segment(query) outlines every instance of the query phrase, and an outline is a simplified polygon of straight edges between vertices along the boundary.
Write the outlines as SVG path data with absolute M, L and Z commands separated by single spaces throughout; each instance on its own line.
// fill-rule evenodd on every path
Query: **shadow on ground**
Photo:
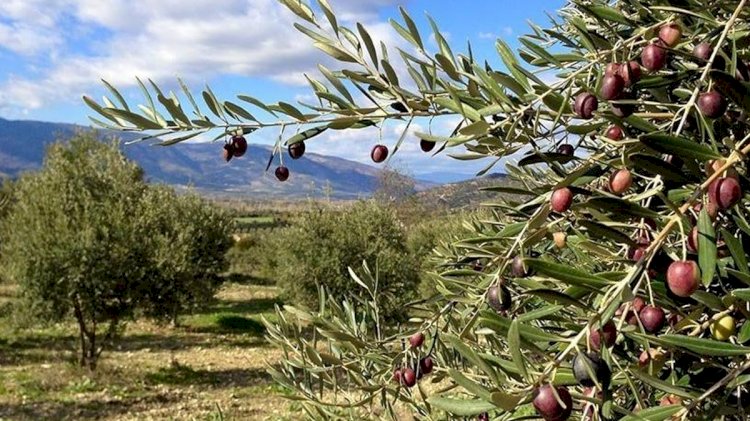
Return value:
M 103 419 L 132 412 L 135 407 L 144 407 L 154 404 L 165 404 L 182 400 L 179 394 L 171 392 L 167 394 L 162 394 L 122 399 L 100 399 L 83 402 L 59 401 L 43 401 L 27 403 L 8 404 L 0 403 L 0 419 L 27 420 L 69 420 L 92 419 Z
M 216 334 L 245 334 L 260 337 L 266 333 L 266 328 L 261 322 L 247 317 L 230 314 L 224 315 L 217 315 L 213 323 L 208 326 L 201 326 L 188 329 L 193 332 Z
M 232 273 L 225 276 L 227 282 L 235 283 L 241 285 L 271 286 L 276 284 L 276 280 L 269 278 L 261 277 L 240 273 Z
M 275 305 L 281 305 L 282 304 L 281 300 L 274 298 L 254 298 L 256 299 L 240 300 L 225 300 L 219 301 L 208 307 L 196 311 L 195 314 L 233 313 L 252 314 L 257 314 L 270 312 L 274 310 Z
M 174 364 L 170 367 L 166 368 L 162 368 L 154 372 L 146 374 L 145 378 L 148 383 L 155 384 L 178 386 L 184 386 L 197 385 L 206 386 L 214 388 L 227 388 L 264 386 L 273 384 L 273 380 L 264 368 L 215 370 L 195 369 L 187 365 L 179 364 Z
M 150 334 L 127 335 L 118 339 L 104 350 L 103 359 L 109 352 L 131 352 L 144 350 L 159 351 L 174 351 L 198 347 L 205 349 L 222 347 L 227 345 L 251 348 L 267 345 L 261 338 L 266 329 L 260 322 L 242 317 L 229 316 L 217 317 L 217 326 L 208 326 L 194 329 L 193 332 L 202 333 L 210 333 L 219 335 L 245 333 L 253 337 L 239 336 L 235 337 L 223 336 L 210 337 L 186 333 L 180 334 L 178 330 L 168 335 Z M 15 365 L 36 364 L 48 362 L 73 361 L 78 350 L 78 338 L 72 335 L 64 336 L 38 336 L 19 337 L 11 339 L 0 339 L 0 365 Z

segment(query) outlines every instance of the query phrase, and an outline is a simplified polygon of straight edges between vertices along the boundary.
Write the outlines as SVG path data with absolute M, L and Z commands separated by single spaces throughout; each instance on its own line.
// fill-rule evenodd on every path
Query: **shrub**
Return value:
M 291 227 L 285 229 L 279 239 L 278 258 L 282 264 L 278 268 L 278 283 L 287 302 L 308 307 L 318 307 L 318 286 L 323 286 L 332 297 L 341 300 L 352 295 L 362 295 L 349 275 L 348 268 L 359 269 L 364 261 L 378 274 L 380 282 L 378 290 L 385 303 L 381 313 L 388 318 L 403 315 L 404 304 L 414 298 L 418 280 L 418 265 L 409 254 L 404 230 L 391 209 L 369 202 L 358 202 L 349 208 L 339 211 L 318 208 L 305 214 Z
M 245 280 L 252 279 L 252 282 L 257 282 L 272 284 L 276 282 L 276 275 L 278 268 L 279 238 L 283 237 L 284 227 L 275 227 L 273 228 L 255 228 L 242 235 L 230 250 L 227 257 L 230 263 L 229 271 L 232 276 Z

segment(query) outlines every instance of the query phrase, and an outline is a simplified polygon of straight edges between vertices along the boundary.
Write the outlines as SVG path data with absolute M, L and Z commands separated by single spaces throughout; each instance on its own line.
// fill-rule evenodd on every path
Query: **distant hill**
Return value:
M 324 196 L 329 189 L 333 198 L 357 198 L 371 195 L 377 187 L 378 168 L 339 158 L 311 153 L 296 161 L 284 160 L 291 171 L 291 178 L 285 183 L 278 182 L 273 175 L 273 167 L 268 173 L 264 172 L 271 152 L 271 146 L 251 144 L 245 157 L 226 163 L 221 159 L 221 145 L 217 143 L 187 143 L 174 147 L 155 147 L 144 142 L 131 145 L 123 145 L 124 153 L 143 167 L 149 180 L 177 186 L 191 186 L 203 194 L 220 197 L 306 198 Z M 37 169 L 41 166 L 46 146 L 58 139 L 68 138 L 83 127 L 68 124 L 28 121 L 12 121 L 0 119 L 0 176 L 15 177 L 24 171 Z M 138 138 L 133 133 L 110 133 L 102 131 L 102 135 L 115 135 L 126 141 Z M 417 181 L 418 189 L 425 189 L 435 184 Z
M 507 195 L 502 193 L 483 191 L 481 189 L 486 187 L 497 186 L 513 186 L 514 184 L 506 175 L 498 173 L 494 173 L 485 176 L 465 181 L 437 186 L 417 193 L 416 195 L 419 201 L 431 207 L 440 207 L 453 210 L 456 209 L 469 209 L 478 207 L 479 205 Z

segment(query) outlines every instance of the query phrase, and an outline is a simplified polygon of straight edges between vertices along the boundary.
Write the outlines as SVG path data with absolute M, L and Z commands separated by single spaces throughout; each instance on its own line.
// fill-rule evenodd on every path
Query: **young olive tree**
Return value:
M 116 145 L 100 142 L 90 134 L 80 134 L 66 146 L 60 143 L 52 145 L 48 150 L 42 171 L 21 176 L 13 191 L 15 199 L 3 224 L 2 256 L 9 280 L 18 283 L 23 297 L 40 314 L 51 320 L 60 320 L 73 316 L 79 328 L 80 338 L 80 364 L 94 370 L 103 346 L 117 333 L 122 321 L 131 315 L 137 304 L 138 292 L 148 274 L 148 266 L 142 264 L 148 255 L 148 245 L 142 240 L 150 235 L 138 216 L 146 185 L 143 181 L 143 171 L 135 164 L 125 159 Z
M 307 76 L 318 104 L 265 104 L 245 94 L 238 99 L 272 117 L 263 121 L 235 102 L 221 101 L 208 89 L 202 93 L 210 116 L 191 99 L 194 115 L 189 116 L 175 95 L 166 96 L 153 84 L 160 110 L 148 105 L 144 114 L 134 114 L 126 104 L 103 106 L 84 98 L 103 118 L 102 125 L 125 130 L 151 130 L 170 144 L 215 128 L 224 136 L 233 136 L 225 151 L 231 156 L 250 132 L 294 125 L 307 127 L 284 142 L 293 157 L 303 154 L 305 142 L 328 130 L 362 129 L 391 121 L 453 116 L 461 120 L 451 133 L 417 133 L 424 149 L 459 148 L 458 159 L 490 158 L 492 165 L 514 152 L 525 154 L 506 170 L 522 187 L 493 189 L 512 194 L 504 203 L 492 203 L 494 217 L 472 221 L 474 235 L 441 250 L 445 262 L 436 277 L 437 295 L 410 307 L 414 323 L 399 329 L 385 326 L 377 316 L 376 274 L 359 270 L 351 288 L 363 288 L 371 298 L 365 306 L 324 299 L 318 312 L 284 308 L 268 333 L 288 357 L 273 377 L 295 392 L 312 418 L 359 415 L 398 418 L 408 411 L 421 418 L 469 417 L 511 419 L 532 410 L 545 420 L 586 419 L 748 419 L 749 322 L 750 268 L 744 248 L 750 241 L 747 154 L 750 150 L 747 114 L 750 109 L 750 7 L 747 1 L 649 0 L 577 0 L 567 3 L 545 28 L 532 24 L 516 53 L 501 39 L 496 44 L 502 67 L 495 67 L 471 51 L 457 54 L 430 19 L 437 51 L 430 50 L 413 19 L 402 9 L 403 22 L 390 22 L 411 48 L 394 50 L 375 44 L 364 26 L 343 27 L 326 1 L 279 0 L 302 20 L 297 26 L 322 51 L 342 63 L 340 71 L 320 67 L 322 80 Z M 374 162 L 386 161 L 389 147 L 381 144 L 371 151 Z M 148 104 L 156 103 L 146 89 Z M 307 326 L 315 335 L 302 335 Z M 405 135 L 390 149 L 397 150 Z
M 8 280 L 19 285 L 22 297 L 35 313 L 50 320 L 64 320 L 73 316 L 79 329 L 81 365 L 94 370 L 102 352 L 127 321 L 141 312 L 175 321 L 179 313 L 188 311 L 211 298 L 219 284 L 218 273 L 226 268 L 225 254 L 231 242 L 230 234 L 231 220 L 221 211 L 192 196 L 179 196 L 165 188 L 147 186 L 143 179 L 143 172 L 135 163 L 126 159 L 116 143 L 108 144 L 97 140 L 93 134 L 80 134 L 68 144 L 57 143 L 49 148 L 43 167 L 39 172 L 26 174 L 13 186 L 11 203 L 0 229 L 2 265 Z
M 349 273 L 349 267 L 359 267 L 364 261 L 381 276 L 378 286 L 378 294 L 380 298 L 379 317 L 390 320 L 401 320 L 408 314 L 404 306 L 415 298 L 419 280 L 418 266 L 408 248 L 406 234 L 394 210 L 376 203 L 363 201 L 341 210 L 313 209 L 301 216 L 293 226 L 284 229 L 276 245 L 279 264 L 276 274 L 277 281 L 286 302 L 305 308 L 317 308 L 319 297 L 318 289 L 322 286 L 335 301 L 356 297 L 361 300 L 370 294 L 355 287 Z
M 143 216 L 147 219 L 151 236 L 149 240 L 153 246 L 150 256 L 152 272 L 142 291 L 144 297 L 143 304 L 147 315 L 170 321 L 175 327 L 179 316 L 211 301 L 224 279 L 219 275 L 228 268 L 227 254 L 233 243 L 232 234 L 233 223 L 228 214 L 217 207 L 209 204 L 195 194 L 177 195 L 173 189 L 162 186 L 149 187 L 144 197 Z

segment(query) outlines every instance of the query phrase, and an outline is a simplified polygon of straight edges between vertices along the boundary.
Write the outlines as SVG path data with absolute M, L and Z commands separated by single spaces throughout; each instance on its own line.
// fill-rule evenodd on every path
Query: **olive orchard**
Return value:
M 571 416 L 607 419 L 746 419 L 750 359 L 748 311 L 750 268 L 743 248 L 750 243 L 745 155 L 750 151 L 747 113 L 750 109 L 750 74 L 745 61 L 750 58 L 750 10 L 745 1 L 649 0 L 577 0 L 562 8 L 547 29 L 533 24 L 515 54 L 502 39 L 495 45 L 503 68 L 495 68 L 470 50 L 456 54 L 434 21 L 429 21 L 438 50 L 430 52 L 416 23 L 406 12 L 391 25 L 411 47 L 394 50 L 375 43 L 364 26 L 343 27 L 326 0 L 311 6 L 299 0 L 279 0 L 301 19 L 296 26 L 321 50 L 343 64 L 338 71 L 320 66 L 321 79 L 307 76 L 318 104 L 263 103 L 248 95 L 238 95 L 240 103 L 220 100 L 208 89 L 202 92 L 203 109 L 182 82 L 184 105 L 175 94 L 165 95 L 156 84 L 142 85 L 147 104 L 137 115 L 113 86 L 103 106 L 86 97 L 101 126 L 124 130 L 145 131 L 170 145 L 209 131 L 219 131 L 217 139 L 226 138 L 226 157 L 255 130 L 276 130 L 282 134 L 275 150 L 281 160 L 283 145 L 296 158 L 324 131 L 365 129 L 394 120 L 406 121 L 407 132 L 393 145 L 379 144 L 372 152 L 373 162 L 383 162 L 397 152 L 414 120 L 460 116 L 454 131 L 444 134 L 416 133 L 423 149 L 465 160 L 490 158 L 492 164 L 519 151 L 525 155 L 505 169 L 523 187 L 493 189 L 510 194 L 505 202 L 490 204 L 495 216 L 467 222 L 475 232 L 463 241 L 440 247 L 444 270 L 435 274 L 436 296 L 412 304 L 413 324 L 388 327 L 379 315 L 378 275 L 367 268 L 352 268 L 352 288 L 363 288 L 371 299 L 341 303 L 324 297 L 315 313 L 286 307 L 269 327 L 269 338 L 284 349 L 288 359 L 272 376 L 293 391 L 312 418 L 365 414 L 397 418 L 405 409 L 423 418 L 463 417 L 509 419 L 530 404 L 545 420 L 564 420 Z M 305 127 L 293 136 L 282 136 L 287 126 Z M 282 182 L 294 170 L 279 164 Z

